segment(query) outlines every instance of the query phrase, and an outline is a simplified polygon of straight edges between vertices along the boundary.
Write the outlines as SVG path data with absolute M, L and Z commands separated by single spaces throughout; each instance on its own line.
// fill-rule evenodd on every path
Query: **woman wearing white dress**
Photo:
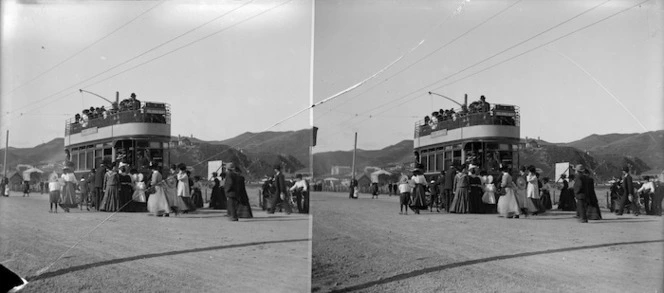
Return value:
M 77 180 L 73 172 L 68 168 L 64 168 L 63 173 L 61 177 L 64 182 L 62 189 L 60 206 L 66 211 L 64 212 L 69 212 L 69 208 L 74 208 L 78 206 L 76 198 L 76 192 Z
M 164 182 L 162 179 L 162 175 L 159 173 L 158 168 L 155 163 L 155 165 L 151 166 L 153 170 L 150 187 L 155 192 L 150 195 L 147 201 L 147 208 L 149 212 L 157 216 L 169 216 L 170 210 L 170 205 L 163 188 Z
M 493 177 L 492 175 L 488 175 L 485 180 L 484 189 L 484 193 L 482 197 L 482 201 L 486 204 L 496 204 L 495 196 L 494 196 L 496 188 L 493 182 Z
M 527 188 L 526 192 L 528 200 L 531 202 L 536 209 L 533 213 L 534 216 L 540 212 L 544 212 L 544 210 L 541 206 L 540 201 L 539 182 L 537 177 L 536 170 L 534 166 L 530 166 L 528 169 L 528 173 L 526 177 L 527 184 Z
M 526 174 L 527 170 L 525 166 L 522 166 L 520 169 L 519 175 L 516 179 L 516 184 L 515 195 L 518 203 L 521 209 L 523 214 L 527 215 L 531 213 L 536 213 L 537 209 L 527 195 L 527 186 L 528 184 L 526 179 L 527 175 Z
M 518 218 L 521 213 L 521 210 L 516 200 L 514 189 L 515 189 L 514 183 L 512 182 L 512 178 L 509 172 L 509 167 L 503 167 L 502 172 L 503 172 L 502 179 L 500 185 L 505 194 L 498 199 L 497 208 L 498 212 L 501 217 L 512 218 Z
M 189 175 L 187 174 L 186 165 L 182 164 L 178 164 L 179 171 L 176 176 L 178 181 L 177 188 L 177 196 L 180 197 L 185 204 L 186 207 L 183 213 L 188 213 L 188 211 L 196 210 L 191 201 L 191 190 L 190 186 Z

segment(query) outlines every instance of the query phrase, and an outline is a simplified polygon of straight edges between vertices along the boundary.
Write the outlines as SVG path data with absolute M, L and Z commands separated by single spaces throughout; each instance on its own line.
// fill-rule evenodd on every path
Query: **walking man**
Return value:
M 290 202 L 288 198 L 288 192 L 285 181 L 285 177 L 281 172 L 281 165 L 274 165 L 275 176 L 274 174 L 275 193 L 272 195 L 270 207 L 268 209 L 268 214 L 274 214 L 278 202 L 281 200 L 281 206 L 285 209 L 287 214 L 290 214 L 291 212 Z
M 95 170 L 94 181 L 94 189 L 92 197 L 92 201 L 96 210 L 99 211 L 102 198 L 103 198 L 103 192 L 104 182 L 105 176 L 107 171 L 105 166 L 102 162 L 99 167 Z
M 625 205 L 628 199 L 631 203 L 631 209 L 636 217 L 639 215 L 640 206 L 638 196 L 634 193 L 634 189 L 632 177 L 629 173 L 629 167 L 625 166 L 623 169 L 623 193 L 619 201 L 619 206 L 616 215 L 620 216 L 623 215 Z
M 227 200 L 227 208 L 229 216 L 229 221 L 238 221 L 238 215 L 237 213 L 239 196 L 241 192 L 241 184 L 240 179 L 238 175 L 235 170 L 235 167 L 233 163 L 227 163 L 227 169 L 226 176 L 224 186 L 224 190 L 226 194 Z
M 442 201 L 445 206 L 445 210 L 449 213 L 452 200 L 454 196 L 452 190 L 453 190 L 456 173 L 456 170 L 454 166 L 450 165 L 449 169 L 445 173 L 443 181 L 443 196 Z
M 573 188 L 576 200 L 577 200 L 577 213 L 579 216 L 578 222 L 583 223 L 588 223 L 588 217 L 587 213 L 589 194 L 589 188 L 594 188 L 588 184 L 590 184 L 589 177 L 586 175 L 584 166 L 580 164 L 575 167 L 577 175 Z

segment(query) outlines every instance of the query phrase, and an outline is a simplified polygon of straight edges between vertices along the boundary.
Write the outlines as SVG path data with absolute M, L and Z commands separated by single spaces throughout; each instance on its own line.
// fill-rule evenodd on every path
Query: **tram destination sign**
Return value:
M 85 136 L 97 133 L 98 131 L 98 127 L 91 127 L 93 128 L 88 128 L 81 131 L 81 136 Z
M 441 129 L 443 130 L 439 130 L 431 132 L 430 137 L 433 138 L 441 136 L 446 136 L 448 132 L 448 130 L 446 129 Z

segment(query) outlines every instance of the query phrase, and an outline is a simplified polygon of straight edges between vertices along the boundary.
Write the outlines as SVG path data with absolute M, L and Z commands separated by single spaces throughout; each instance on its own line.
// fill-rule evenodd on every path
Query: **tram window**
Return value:
M 430 153 L 429 157 L 428 155 L 428 162 L 426 170 L 429 171 L 435 171 L 435 157 L 433 153 Z
M 79 170 L 79 150 L 77 149 L 73 151 L 72 150 L 71 159 L 74 165 L 74 170 Z
M 98 168 L 102 162 L 103 152 L 103 150 L 101 149 L 95 149 L 94 152 L 94 168 Z
M 436 153 L 436 171 L 445 170 L 444 159 L 444 152 L 440 152 L 440 151 Z
M 85 169 L 88 170 L 93 168 L 94 149 L 90 148 L 88 148 L 87 150 L 86 148 L 85 158 L 86 156 L 85 163 Z
M 149 147 L 153 149 L 156 149 L 160 148 L 160 142 L 149 142 Z
M 136 142 L 135 140 L 136 147 L 139 148 L 148 148 L 150 144 L 148 141 L 142 140 L 137 140 Z

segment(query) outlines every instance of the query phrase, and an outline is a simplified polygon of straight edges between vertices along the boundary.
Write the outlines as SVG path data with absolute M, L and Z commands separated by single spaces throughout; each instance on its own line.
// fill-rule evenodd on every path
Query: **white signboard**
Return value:
M 569 162 L 564 162 L 560 163 L 556 163 L 555 166 L 555 180 L 558 181 L 559 181 L 561 175 L 564 174 L 569 178 L 570 170 L 571 167 Z
M 85 136 L 93 134 L 98 133 L 98 127 L 93 127 L 91 128 L 85 129 L 81 131 L 81 136 Z
M 219 174 L 219 172 L 220 174 L 222 169 L 223 163 L 221 160 L 216 160 L 218 161 L 208 161 L 208 175 L 207 179 L 213 178 L 212 177 L 212 173 L 215 172 Z
M 446 136 L 448 131 L 446 130 L 448 129 L 445 129 L 441 130 L 435 131 L 431 133 L 431 137 L 433 138 L 441 136 Z

